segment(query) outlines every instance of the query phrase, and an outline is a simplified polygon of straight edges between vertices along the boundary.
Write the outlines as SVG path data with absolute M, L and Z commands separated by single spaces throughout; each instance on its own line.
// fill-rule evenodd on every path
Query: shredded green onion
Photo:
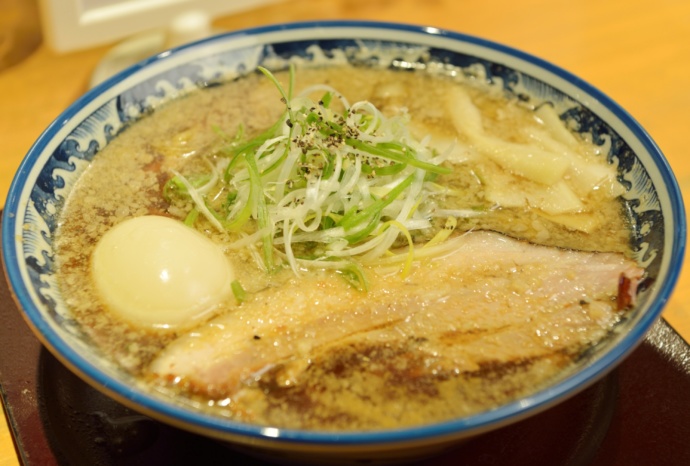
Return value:
M 233 280 L 231 283 L 231 289 L 238 303 L 242 303 L 246 298 L 246 292 L 238 280 Z
M 202 214 L 219 231 L 241 233 L 237 244 L 252 241 L 261 246 L 263 266 L 269 272 L 284 263 L 298 273 L 306 267 L 320 267 L 326 262 L 335 260 L 338 272 L 360 290 L 367 288 L 362 266 L 388 256 L 402 244 L 407 244 L 402 273 L 407 274 L 416 255 L 411 231 L 429 229 L 436 214 L 434 197 L 444 193 L 434 181 L 437 176 L 449 173 L 450 169 L 442 163 L 444 157 L 414 138 L 408 129 L 409 117 L 405 112 L 387 118 L 370 102 L 357 102 L 351 105 L 340 93 L 326 85 L 313 86 L 293 97 L 294 70 L 291 66 L 287 91 L 268 69 L 258 68 L 276 87 L 286 110 L 272 126 L 253 138 L 245 139 L 245 128 L 241 124 L 236 135 L 231 137 L 220 129 L 215 130 L 225 145 L 216 155 L 210 173 L 188 178 L 177 172 L 165 186 L 166 196 L 185 198 L 192 207 L 184 222 L 193 225 Z M 446 240 L 454 227 L 440 231 L 431 241 L 435 245 Z M 240 299 L 240 284 L 232 284 L 235 295 Z M 317 93 L 319 97 L 315 102 L 310 96 Z

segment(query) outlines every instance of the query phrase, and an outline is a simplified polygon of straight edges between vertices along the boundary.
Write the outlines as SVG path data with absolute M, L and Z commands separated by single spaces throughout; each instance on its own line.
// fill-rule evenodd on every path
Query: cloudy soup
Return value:
M 558 379 L 609 336 L 634 305 L 637 286 L 645 272 L 631 257 L 629 228 L 615 166 L 607 162 L 608 149 L 569 129 L 551 105 L 506 93 L 501 85 L 466 75 L 344 65 L 300 67 L 274 73 L 262 71 L 180 96 L 128 126 L 95 157 L 68 198 L 57 235 L 59 283 L 69 309 L 94 345 L 137 380 L 192 407 L 241 422 L 297 429 L 362 430 L 418 425 L 472 415 L 528 395 Z

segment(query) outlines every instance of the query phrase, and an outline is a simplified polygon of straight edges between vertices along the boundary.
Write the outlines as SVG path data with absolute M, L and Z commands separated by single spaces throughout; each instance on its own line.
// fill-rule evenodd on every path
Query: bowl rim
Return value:
M 92 385 L 129 407 L 182 427 L 206 434 L 294 443 L 353 445 L 395 444 L 403 442 L 433 440 L 470 435 L 518 420 L 547 408 L 577 393 L 601 378 L 640 344 L 645 334 L 660 315 L 678 279 L 685 251 L 687 229 L 681 191 L 667 160 L 651 137 L 629 113 L 601 91 L 580 78 L 556 65 L 530 54 L 503 44 L 463 33 L 427 26 L 382 21 L 336 20 L 332 21 L 304 21 L 276 24 L 231 31 L 175 48 L 145 59 L 101 83 L 77 99 L 48 126 L 31 147 L 22 161 L 9 189 L 2 222 L 2 247 L 5 272 L 11 290 L 24 318 L 41 341 L 62 362 Z M 15 218 L 26 177 L 39 157 L 57 133 L 87 105 L 97 100 L 102 93 L 148 66 L 217 41 L 223 42 L 264 35 L 280 31 L 314 30 L 321 28 L 325 30 L 342 29 L 379 29 L 387 33 L 402 32 L 433 39 L 440 38 L 490 49 L 515 58 L 519 61 L 544 70 L 593 97 L 597 103 L 616 117 L 653 158 L 669 193 L 670 211 L 674 228 L 667 276 L 658 291 L 657 297 L 637 323 L 617 344 L 596 361 L 555 384 L 530 395 L 494 409 L 466 417 L 427 425 L 376 431 L 326 432 L 292 429 L 277 429 L 231 421 L 180 407 L 138 390 L 118 380 L 113 380 L 63 341 L 51 328 L 30 298 L 30 293 L 19 272 L 15 236 L 17 227 Z

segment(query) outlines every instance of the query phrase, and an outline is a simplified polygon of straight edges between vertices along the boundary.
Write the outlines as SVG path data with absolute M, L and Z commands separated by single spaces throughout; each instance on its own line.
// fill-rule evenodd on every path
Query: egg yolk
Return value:
M 163 328 L 174 328 L 192 323 L 214 309 L 231 295 L 234 273 L 230 263 L 219 246 L 199 232 L 171 218 L 150 215 L 125 220 L 108 231 L 97 244 L 92 256 L 91 270 L 96 289 L 109 309 L 135 324 Z

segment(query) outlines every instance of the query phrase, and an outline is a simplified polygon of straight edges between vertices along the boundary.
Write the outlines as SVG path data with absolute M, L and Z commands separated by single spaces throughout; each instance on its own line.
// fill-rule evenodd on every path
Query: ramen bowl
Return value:
M 605 375 L 635 349 L 662 311 L 678 278 L 685 247 L 686 223 L 680 191 L 668 163 L 649 135 L 624 109 L 586 82 L 548 62 L 511 48 L 474 37 L 428 27 L 386 23 L 337 21 L 285 24 L 227 33 L 171 50 L 144 61 L 105 81 L 78 99 L 47 128 L 26 155 L 12 183 L 3 217 L 3 255 L 6 275 L 25 320 L 46 348 L 83 380 L 124 405 L 176 427 L 223 441 L 245 451 L 278 461 L 353 463 L 398 462 L 428 456 L 460 441 L 534 415 L 578 393 Z M 605 341 L 578 362 L 576 369 L 525 396 L 475 414 L 420 426 L 361 431 L 330 432 L 248 424 L 204 412 L 136 382 L 91 343 L 71 314 L 57 281 L 54 242 L 65 201 L 93 159 L 126 127 L 159 105 L 195 89 L 265 67 L 272 69 L 285 68 L 292 61 L 329 60 L 409 69 L 436 66 L 501 85 L 507 93 L 551 103 L 556 108 L 569 109 L 559 115 L 573 129 L 604 148 L 626 190 L 622 202 L 631 218 L 633 250 L 646 271 L 645 286 L 641 288 L 636 306 Z

